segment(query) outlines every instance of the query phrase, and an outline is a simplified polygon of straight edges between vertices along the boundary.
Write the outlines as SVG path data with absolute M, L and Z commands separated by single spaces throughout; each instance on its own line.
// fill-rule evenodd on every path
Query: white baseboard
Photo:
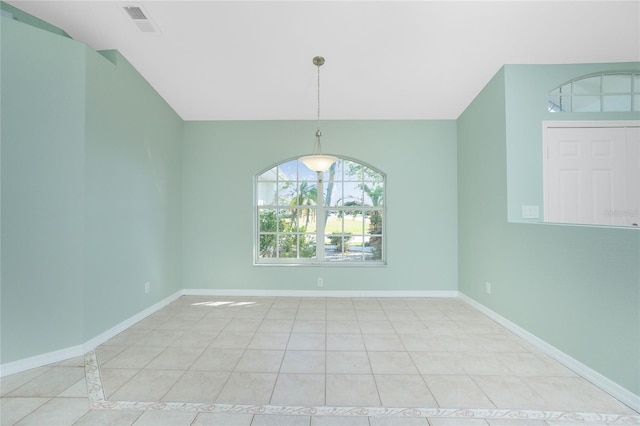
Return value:
M 83 355 L 90 350 L 102 344 L 133 325 L 176 300 L 183 295 L 208 296 L 236 296 L 249 297 L 253 296 L 274 297 L 434 297 L 445 298 L 458 296 L 458 291 L 332 291 L 310 290 L 249 290 L 227 289 L 183 289 L 160 301 L 82 344 L 8 363 L 0 364 L 0 377 L 39 367 Z
M 163 308 L 183 295 L 183 291 L 180 290 L 140 312 L 88 341 L 83 346 L 84 349 L 83 354 L 107 341 L 128 328 L 150 315 Z
M 597 386 L 633 409 L 640 412 L 640 396 L 635 394 L 594 370 L 512 322 L 473 299 L 462 293 L 459 293 L 459 298 L 469 304 L 512 332 L 525 340 L 565 366 Z
M 0 377 L 2 377 L 30 369 L 39 367 L 72 358 L 84 355 L 85 352 L 83 344 L 71 347 L 62 349 L 11 362 L 0 365 Z
M 194 296 L 231 296 L 254 297 L 355 297 L 369 298 L 374 297 L 397 297 L 401 298 L 414 297 L 429 297 L 450 298 L 458 296 L 458 291 L 414 291 L 410 290 L 390 291 L 356 291 L 346 290 L 342 291 L 302 290 L 249 290 L 227 289 L 184 289 L 182 294 Z
M 87 352 L 103 343 L 155 312 L 163 308 L 183 295 L 183 291 L 181 290 L 149 307 L 97 336 L 82 344 L 46 353 L 4 364 L 0 364 L 0 377 L 2 377 L 30 369 L 47 365 L 83 355 Z

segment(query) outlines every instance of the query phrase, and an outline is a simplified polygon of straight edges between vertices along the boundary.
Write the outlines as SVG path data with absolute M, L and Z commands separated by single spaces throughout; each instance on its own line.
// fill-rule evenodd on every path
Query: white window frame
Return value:
M 577 113 L 608 112 L 636 112 L 640 110 L 640 73 L 635 71 L 608 71 L 581 76 L 568 81 L 556 87 L 549 92 L 549 112 L 558 113 L 572 112 Z M 604 89 L 603 84 L 603 79 L 609 76 L 630 76 L 630 91 L 609 91 Z M 611 96 L 629 96 L 630 102 L 629 109 L 611 110 L 605 108 L 605 99 Z M 579 98 L 582 97 L 589 97 L 598 98 L 598 108 L 591 111 L 576 111 L 574 104 L 574 98 Z M 599 78 L 599 86 L 597 91 L 582 93 L 576 93 L 574 90 L 574 84 L 593 78 Z M 567 99 L 569 103 L 569 108 L 563 108 L 563 100 Z M 556 97 L 560 102 L 551 101 Z
M 316 219 L 316 223 L 323 223 L 327 212 L 339 210 L 348 211 L 378 211 L 382 212 L 383 224 L 381 235 L 382 240 L 381 245 L 382 250 L 381 259 L 371 260 L 325 260 L 325 229 L 316 229 L 316 256 L 312 258 L 261 258 L 260 253 L 260 220 L 259 210 L 267 208 L 276 210 L 285 207 L 278 205 L 264 205 L 259 203 L 259 178 L 265 173 L 279 166 L 299 159 L 298 157 L 290 158 L 274 164 L 262 170 L 254 176 L 253 181 L 254 186 L 253 195 L 253 266 L 313 266 L 346 267 L 375 267 L 386 266 L 386 234 L 388 221 L 386 212 L 387 186 L 386 174 L 375 167 L 356 159 L 340 156 L 339 160 L 353 162 L 378 174 L 381 179 L 383 190 L 383 201 L 381 206 L 365 206 L 361 205 L 351 206 L 325 206 L 323 197 L 326 183 L 323 178 L 324 173 L 318 173 L 317 186 L 317 201 L 314 207 Z M 342 177 L 335 182 L 358 182 L 356 181 L 343 181 Z M 275 183 L 280 183 L 277 175 Z M 363 236 L 368 233 L 363 229 Z M 369 182 L 363 178 L 362 183 Z

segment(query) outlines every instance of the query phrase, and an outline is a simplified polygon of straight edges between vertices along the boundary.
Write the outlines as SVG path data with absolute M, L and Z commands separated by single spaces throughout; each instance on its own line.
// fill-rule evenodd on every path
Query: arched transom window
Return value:
M 580 77 L 559 86 L 550 91 L 549 96 L 548 111 L 553 112 L 611 112 L 640 111 L 640 73 L 618 72 L 611 72 L 607 73 L 595 74 Z
M 327 171 L 320 173 L 313 172 L 297 159 L 285 161 L 258 174 L 255 179 L 255 264 L 319 264 L 380 265 L 385 263 L 384 213 L 385 209 L 385 175 L 375 168 L 347 158 L 340 158 Z

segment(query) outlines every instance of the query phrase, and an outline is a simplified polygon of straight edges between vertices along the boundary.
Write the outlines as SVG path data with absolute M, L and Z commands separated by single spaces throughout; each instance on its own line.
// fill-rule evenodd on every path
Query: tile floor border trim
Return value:
M 458 297 L 504 327 L 565 366 L 636 411 L 640 412 L 640 396 L 636 395 L 627 389 L 589 367 L 550 344 L 473 299 L 461 292 Z
M 236 414 L 331 416 L 418 418 L 498 419 L 511 420 L 533 420 L 573 422 L 578 424 L 603 423 L 610 425 L 640 425 L 640 416 L 620 414 L 609 414 L 574 412 L 527 410 L 455 408 L 437 408 L 399 407 L 395 408 L 381 407 L 354 407 L 308 406 L 250 405 L 177 402 L 147 402 L 125 401 L 108 401 L 105 396 L 95 350 L 85 353 L 85 370 L 90 408 L 96 410 L 130 410 L 196 412 Z
M 183 289 L 183 295 L 190 296 L 227 296 L 248 297 L 325 297 L 348 298 L 411 298 L 415 297 L 444 298 L 456 298 L 459 294 L 458 290 L 446 291 L 448 290 L 434 291 L 415 290 L 377 291 L 337 290 L 287 290 L 233 289 Z

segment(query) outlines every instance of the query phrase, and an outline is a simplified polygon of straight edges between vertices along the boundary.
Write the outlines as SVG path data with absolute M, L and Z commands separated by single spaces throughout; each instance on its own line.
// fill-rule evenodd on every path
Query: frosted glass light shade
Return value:
M 313 154 L 315 155 L 304 156 L 299 158 L 300 161 L 304 163 L 307 167 L 313 171 L 318 172 L 323 172 L 327 170 L 336 160 L 337 162 L 337 157 L 327 155 L 319 154 Z

